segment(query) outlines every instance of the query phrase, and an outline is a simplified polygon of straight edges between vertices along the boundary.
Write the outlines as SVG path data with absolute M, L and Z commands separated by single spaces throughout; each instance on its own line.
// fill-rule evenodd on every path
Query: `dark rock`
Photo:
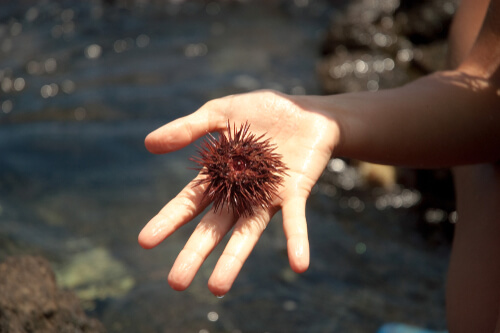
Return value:
M 350 4 L 342 14 L 333 19 L 322 48 L 323 58 L 318 67 L 321 80 L 326 93 L 338 93 L 367 90 L 376 90 L 400 86 L 422 75 L 444 68 L 446 57 L 446 38 L 451 20 L 458 4 L 457 0 L 427 0 L 423 1 L 401 0 L 359 0 Z
M 81 307 L 78 299 L 72 292 L 59 290 L 57 286 L 55 276 L 47 260 L 41 257 L 26 256 L 10 257 L 0 264 L 0 333 L 15 332 L 83 332 L 92 333 L 105 332 L 104 328 L 101 323 L 96 320 L 87 317 Z

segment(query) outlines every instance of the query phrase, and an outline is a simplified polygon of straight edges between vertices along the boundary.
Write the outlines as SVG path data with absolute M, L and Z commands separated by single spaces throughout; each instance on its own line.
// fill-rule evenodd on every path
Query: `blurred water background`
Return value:
M 145 223 L 195 175 L 188 158 L 195 152 L 193 146 L 165 156 L 151 156 L 142 145 L 145 135 L 163 124 L 193 111 L 209 99 L 266 87 L 292 94 L 319 94 L 323 92 L 316 73 L 321 45 L 331 18 L 341 12 L 345 1 L 174 1 L 2 1 L 0 8 L 0 260 L 16 254 L 40 254 L 51 260 L 61 286 L 76 291 L 88 313 L 102 321 L 110 332 L 375 332 L 383 323 L 396 321 L 437 329 L 445 328 L 444 285 L 450 243 L 430 241 L 417 230 L 420 213 L 410 208 L 421 200 L 419 191 L 400 187 L 391 192 L 370 189 L 349 193 L 359 174 L 342 160 L 333 159 L 307 205 L 312 257 L 310 270 L 298 276 L 287 265 L 286 246 L 279 215 L 268 227 L 228 295 L 220 300 L 209 293 L 206 283 L 223 245 L 212 253 L 187 292 L 173 292 L 165 281 L 169 269 L 196 224 L 189 224 L 155 249 L 145 251 L 137 243 L 137 234 Z M 430 211 L 431 218 L 442 211 Z

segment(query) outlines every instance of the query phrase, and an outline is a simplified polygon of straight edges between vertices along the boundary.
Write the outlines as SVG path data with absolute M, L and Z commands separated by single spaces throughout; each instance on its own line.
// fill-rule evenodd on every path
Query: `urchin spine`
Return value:
M 246 122 L 237 130 L 234 124 L 232 129 L 228 120 L 227 127 L 227 135 L 220 133 L 218 139 L 210 134 L 198 149 L 198 156 L 191 159 L 199 166 L 200 174 L 204 177 L 195 182 L 194 186 L 207 184 L 204 194 L 204 199 L 213 202 L 213 208 L 215 212 L 226 206 L 227 210 L 231 209 L 236 217 L 254 215 L 256 207 L 269 207 L 277 195 L 287 169 L 285 165 L 281 160 L 281 155 L 274 152 L 276 146 L 270 143 L 270 139 L 264 139 L 265 134 L 258 137 L 249 131 L 250 125 Z

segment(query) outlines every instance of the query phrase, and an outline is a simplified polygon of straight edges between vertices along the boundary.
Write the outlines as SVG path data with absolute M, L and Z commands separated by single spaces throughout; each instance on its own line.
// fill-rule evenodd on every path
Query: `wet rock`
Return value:
M 451 20 L 459 2 L 455 0 L 429 0 L 425 1 L 397 0 L 359 0 L 349 5 L 343 13 L 332 19 L 332 23 L 322 48 L 323 58 L 318 67 L 323 87 L 326 93 L 337 93 L 388 88 L 399 86 L 427 73 L 444 68 L 446 57 L 446 38 Z
M 101 323 L 94 319 L 88 318 L 80 306 L 78 298 L 71 292 L 58 289 L 54 274 L 47 260 L 41 257 L 26 256 L 10 257 L 0 264 L 0 332 L 79 332 L 94 333 L 105 332 L 104 328 Z

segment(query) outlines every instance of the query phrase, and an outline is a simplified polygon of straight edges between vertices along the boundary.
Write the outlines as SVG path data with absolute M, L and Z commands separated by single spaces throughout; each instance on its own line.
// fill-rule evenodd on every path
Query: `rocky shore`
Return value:
M 87 317 L 81 307 L 78 299 L 72 292 L 59 289 L 57 286 L 55 276 L 48 261 L 42 257 L 34 256 L 11 256 L 0 264 L 0 333 L 21 333 L 26 332 L 49 333 L 57 332 L 86 333 L 100 333 L 105 332 L 103 325 L 98 320 Z

